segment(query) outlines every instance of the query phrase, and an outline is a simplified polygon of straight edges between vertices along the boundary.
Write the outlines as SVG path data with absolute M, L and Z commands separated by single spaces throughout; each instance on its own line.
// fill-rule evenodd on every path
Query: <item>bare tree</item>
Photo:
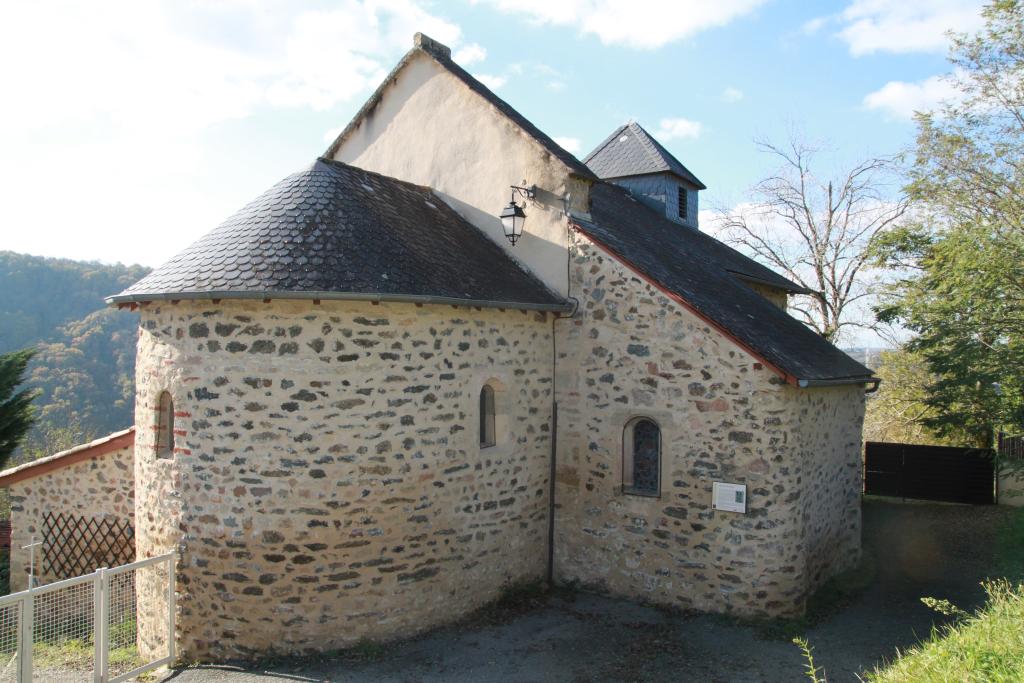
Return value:
M 876 327 L 870 316 L 862 314 L 877 278 L 870 271 L 871 248 L 880 235 L 897 226 L 909 207 L 906 199 L 898 190 L 893 194 L 897 159 L 890 157 L 869 158 L 835 177 L 819 178 L 811 170 L 819 151 L 792 135 L 784 147 L 765 141 L 756 142 L 759 150 L 776 158 L 780 168 L 751 188 L 751 201 L 735 209 L 718 211 L 719 235 L 757 260 L 780 272 L 813 294 L 794 297 L 789 310 L 831 342 L 837 341 L 844 326 Z

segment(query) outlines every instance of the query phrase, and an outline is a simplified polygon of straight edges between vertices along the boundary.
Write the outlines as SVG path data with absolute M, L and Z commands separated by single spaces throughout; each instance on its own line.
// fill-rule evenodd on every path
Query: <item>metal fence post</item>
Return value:
M 105 683 L 108 679 L 108 637 L 109 619 L 108 615 L 109 603 L 109 580 L 107 576 L 107 567 L 97 569 L 95 582 L 96 586 L 94 620 L 95 618 L 94 631 L 95 647 L 94 680 L 98 683 Z
M 168 656 L 170 660 L 169 665 L 173 666 L 175 658 L 175 566 L 176 557 L 172 554 L 168 559 L 168 581 L 167 592 L 168 614 Z
M 33 676 L 32 652 L 33 646 L 33 614 L 34 610 L 33 587 L 30 580 L 30 585 L 25 597 L 22 601 L 22 611 L 20 623 L 19 644 L 19 682 L 24 683 L 31 683 Z

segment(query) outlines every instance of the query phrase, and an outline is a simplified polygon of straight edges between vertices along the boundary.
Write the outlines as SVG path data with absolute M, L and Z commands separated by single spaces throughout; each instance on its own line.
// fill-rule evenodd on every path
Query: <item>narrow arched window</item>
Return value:
M 479 429 L 479 442 L 481 447 L 487 447 L 494 446 L 496 442 L 495 421 L 495 395 L 494 388 L 489 384 L 484 384 L 480 391 L 479 402 L 479 416 L 480 420 Z
M 160 395 L 157 410 L 156 447 L 156 455 L 160 458 L 172 458 L 174 450 L 174 409 L 173 400 L 169 392 L 163 391 Z
M 623 492 L 645 495 L 660 495 L 660 453 L 661 441 L 660 428 L 652 419 L 640 417 L 628 422 L 624 431 L 623 456 Z

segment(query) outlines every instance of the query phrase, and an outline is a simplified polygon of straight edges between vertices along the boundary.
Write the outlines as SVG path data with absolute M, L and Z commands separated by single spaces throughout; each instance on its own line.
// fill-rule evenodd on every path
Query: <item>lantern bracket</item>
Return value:
M 524 201 L 534 199 L 536 195 L 536 185 L 524 186 L 519 186 L 511 185 L 510 187 L 513 193 L 513 200 L 517 193 Z

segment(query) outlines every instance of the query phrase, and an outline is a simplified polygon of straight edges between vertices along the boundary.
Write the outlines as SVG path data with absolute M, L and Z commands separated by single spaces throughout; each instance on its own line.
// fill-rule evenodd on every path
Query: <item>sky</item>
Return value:
M 457 61 L 570 151 L 581 158 L 619 125 L 633 118 L 649 130 L 709 187 L 701 196 L 701 207 L 740 205 L 751 185 L 775 166 L 753 143 L 759 137 L 781 142 L 792 130 L 824 147 L 836 168 L 871 155 L 895 153 L 914 143 L 913 113 L 949 96 L 946 29 L 977 30 L 980 5 L 976 0 L 507 0 L 341 0 L 310 2 L 239 0 L 195 1 L 115 0 L 68 2 L 36 0 L 0 4 L 0 201 L 0 249 L 74 259 L 159 265 L 285 176 L 308 165 L 323 152 L 421 31 L 450 46 Z

